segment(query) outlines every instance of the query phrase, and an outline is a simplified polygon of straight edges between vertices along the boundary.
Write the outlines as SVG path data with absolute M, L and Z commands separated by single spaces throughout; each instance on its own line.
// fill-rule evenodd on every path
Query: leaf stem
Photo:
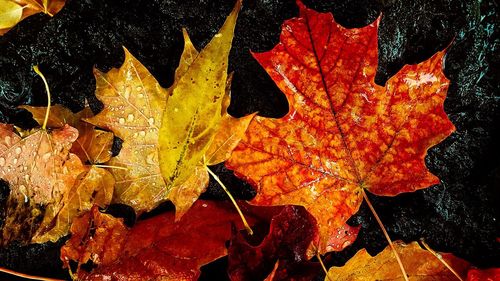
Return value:
M 34 72 L 40 76 L 44 83 L 47 95 L 47 99 L 48 99 L 46 112 L 44 120 L 42 127 L 43 130 L 46 130 L 46 128 L 49 116 L 51 104 L 51 96 L 49 87 L 46 79 L 39 69 L 38 65 L 37 65 L 33 66 L 33 68 Z
M 249 235 L 253 235 L 253 230 L 252 230 L 243 214 L 236 201 L 231 194 L 224 184 L 222 182 L 218 176 L 207 166 L 205 166 L 210 175 L 215 179 L 226 193 L 235 207 L 239 215 L 240 216 L 245 228 Z
M 35 276 L 17 272 L 6 268 L 0 267 L 0 272 L 1 272 L 15 276 L 32 280 L 47 281 L 63 281 L 65 280 L 45 277 Z
M 369 207 L 371 211 L 379 225 L 393 252 L 399 265 L 401 271 L 405 280 L 405 281 L 409 281 L 409 279 L 398 253 L 397 252 L 392 241 L 385 228 L 385 227 L 379 217 L 370 201 L 364 189 L 365 188 L 361 188 L 364 199 Z
M 115 166 L 110 165 L 96 164 L 92 164 L 92 166 L 102 168 L 119 169 L 123 170 L 127 170 L 129 169 L 125 167 Z
M 456 271 L 442 258 L 442 255 L 436 252 L 428 246 L 428 245 L 424 240 L 422 237 L 420 240 L 420 242 L 425 248 L 427 250 L 432 254 L 449 270 L 461 281 L 464 281 Z
M 328 279 L 330 281 L 331 281 L 331 280 L 328 274 L 328 271 L 325 266 L 322 260 L 321 256 L 317 250 L 316 252 L 316 256 L 322 268 L 326 275 L 326 279 Z

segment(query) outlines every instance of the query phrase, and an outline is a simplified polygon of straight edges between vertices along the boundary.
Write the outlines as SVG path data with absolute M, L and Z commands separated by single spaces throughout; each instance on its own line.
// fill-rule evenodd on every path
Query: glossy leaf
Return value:
M 269 233 L 259 245 L 254 246 L 248 243 L 241 234 L 237 234 L 232 240 L 229 249 L 229 259 L 228 272 L 232 281 L 255 280 L 263 280 L 267 275 L 267 280 L 311 280 L 320 273 L 321 268 L 319 263 L 308 262 L 307 250 L 310 243 L 318 236 L 315 219 L 302 207 L 294 206 L 285 206 L 280 213 L 273 217 L 271 221 Z
M 110 204 L 111 202 L 115 180 L 111 173 L 104 169 L 93 166 L 86 166 L 81 172 L 75 184 L 62 195 L 62 200 L 56 204 L 49 207 L 47 211 L 53 213 L 53 216 L 45 216 L 31 242 L 42 243 L 49 241 L 54 242 L 68 233 L 73 218 L 89 210 L 95 204 L 104 207 Z M 113 142 L 113 134 L 109 132 L 96 129 L 93 125 L 83 121 L 82 119 L 92 117 L 93 114 L 89 107 L 75 114 L 68 109 L 60 105 L 56 105 L 50 107 L 50 113 L 47 120 L 47 127 L 53 129 L 61 128 L 68 125 L 78 130 L 78 137 L 71 147 L 70 152 L 76 155 L 84 162 L 91 164 L 100 164 L 109 161 L 111 157 L 111 149 Z M 36 107 L 23 105 L 19 107 L 29 111 L 37 122 L 42 125 L 44 121 L 47 107 Z
M 235 225 L 239 229 L 243 228 L 239 216 L 230 203 L 198 200 L 181 220 L 176 223 L 174 212 L 168 212 L 139 222 L 130 229 L 125 228 L 121 220 L 99 212 L 96 208 L 75 221 L 72 227 L 72 237 L 61 250 L 61 260 L 68 266 L 69 260 L 75 260 L 82 264 L 90 260 L 99 266 L 90 273 L 80 270 L 78 276 L 83 280 L 196 280 L 199 275 L 199 267 L 227 254 L 225 243 L 231 236 L 231 225 Z M 251 214 L 247 214 L 251 224 L 255 221 Z
M 361 250 L 342 267 L 332 267 L 328 272 L 328 276 L 324 281 L 332 281 L 336 280 L 349 281 L 394 280 L 404 280 L 394 255 L 390 247 L 386 247 L 382 252 L 373 257 L 368 254 L 365 249 Z M 406 245 L 401 242 L 396 242 L 395 247 L 402 260 L 410 280 L 428 281 L 435 280 L 444 280 L 454 281 L 458 279 L 448 268 L 431 253 L 423 249 L 415 242 Z M 467 262 L 450 254 L 441 254 L 443 259 L 462 277 L 466 275 L 469 265 Z
M 119 154 L 106 164 L 126 168 L 111 170 L 116 180 L 114 199 L 115 203 L 123 203 L 131 206 L 138 211 L 150 210 L 156 206 L 158 202 L 165 198 L 167 191 L 165 184 L 161 176 L 158 161 L 158 135 L 161 119 L 167 98 L 167 92 L 158 83 L 145 67 L 125 49 L 125 61 L 119 69 L 112 69 L 107 73 L 103 73 L 95 69 L 96 83 L 96 96 L 104 105 L 104 109 L 94 117 L 86 119 L 90 123 L 113 132 L 116 136 L 124 140 Z
M 96 72 L 97 86 L 96 95 L 104 104 L 104 111 L 87 120 L 91 123 L 112 131 L 124 141 L 119 155 L 111 159 L 108 164 L 125 168 L 112 171 L 116 179 L 114 201 L 132 206 L 138 213 L 152 209 L 169 198 L 176 206 L 178 219 L 184 214 L 208 185 L 208 176 L 205 166 L 215 164 L 225 160 L 238 142 L 253 116 L 249 116 L 237 119 L 228 115 L 226 110 L 229 103 L 229 93 L 226 93 L 227 62 L 237 15 L 241 6 L 239 1 L 219 32 L 199 54 L 184 31 L 185 47 L 175 74 L 174 84 L 168 90 L 162 89 L 146 68 L 127 51 L 125 61 L 120 69 L 114 69 L 107 73 Z
M 96 264 L 105 265 L 110 264 L 120 257 L 123 241 L 126 236 L 128 231 L 126 227 L 123 223 L 122 219 L 117 219 L 110 215 L 101 213 L 96 205 L 81 216 L 73 220 L 70 231 L 71 237 L 61 249 L 61 259 L 64 263 L 64 267 L 69 267 L 69 261 L 72 260 L 78 262 L 78 265 L 84 264 L 91 260 Z
M 41 129 L 24 138 L 19 137 L 13 130 L 12 125 L 0 124 L 0 178 L 8 182 L 10 187 L 10 192 L 6 207 L 6 217 L 1 234 L 1 244 L 4 245 L 14 240 L 29 242 L 37 229 L 41 218 L 50 220 L 57 215 L 57 207 L 64 196 L 74 184 L 78 176 L 83 170 L 83 166 L 79 158 L 69 151 L 78 134 L 77 130 L 67 125 L 61 128 L 50 132 Z
M 182 216 L 205 189 L 208 182 L 208 176 L 205 166 L 217 164 L 226 160 L 241 138 L 253 115 L 237 119 L 230 116 L 227 112 L 230 96 L 228 89 L 227 75 L 228 58 L 238 13 L 241 8 L 241 1 L 237 1 L 233 10 L 220 30 L 199 54 L 184 31 L 185 48 L 175 75 L 176 79 L 173 85 L 169 90 L 170 96 L 163 116 L 159 139 L 160 145 L 160 166 L 162 174 L 171 193 L 169 199 L 176 205 L 177 217 Z
M 0 0 L 0 35 L 2 35 L 8 31 L 14 26 L 18 23 L 25 18 L 34 14 L 42 12 L 51 16 L 52 16 L 59 12 L 65 4 L 65 0 Z
M 64 236 L 68 234 L 73 219 L 85 212 L 90 210 L 94 204 L 100 207 L 107 207 L 111 202 L 115 180 L 111 173 L 105 169 L 92 166 L 88 166 L 87 170 L 79 175 L 76 182 L 68 191 L 64 193 L 62 201 L 58 205 L 52 206 L 50 211 L 57 213 L 56 217 L 45 217 L 41 224 L 37 233 L 33 238 L 33 242 L 42 243 L 49 241 L 55 242 Z
M 410 192 L 439 183 L 439 179 L 427 170 L 424 160 L 427 150 L 447 137 L 455 129 L 442 109 L 449 82 L 442 70 L 444 52 L 439 52 L 421 64 L 405 66 L 383 86 L 375 85 L 374 78 L 377 67 L 377 33 L 379 20 L 363 28 L 348 29 L 337 24 L 330 13 L 319 13 L 307 8 L 299 0 L 300 16 L 284 22 L 279 44 L 270 51 L 254 55 L 289 100 L 289 112 L 281 119 L 257 117 L 252 121 L 245 136 L 233 153 L 226 165 L 257 188 L 258 194 L 251 204 L 262 205 L 280 205 L 293 204 L 305 206 L 318 221 L 321 239 L 318 247 L 320 252 L 339 250 L 350 244 L 353 239 L 335 239 L 342 228 L 349 228 L 344 224 L 358 209 L 363 199 L 362 188 L 378 195 L 393 196 L 403 192 Z
M 83 119 L 92 117 L 93 114 L 89 107 L 75 114 L 68 109 L 60 105 L 55 105 L 50 107 L 50 113 L 47 120 L 47 128 L 60 128 L 66 125 L 66 124 L 77 129 L 79 133 L 78 139 L 74 143 L 71 149 L 71 152 L 79 156 L 81 160 L 90 164 L 100 164 L 109 161 L 111 157 L 111 150 L 113 143 L 113 133 L 108 132 L 97 129 L 91 124 L 82 120 Z M 42 125 L 44 121 L 46 112 L 46 107 L 37 107 L 24 105 L 19 107 L 29 111 L 37 122 Z

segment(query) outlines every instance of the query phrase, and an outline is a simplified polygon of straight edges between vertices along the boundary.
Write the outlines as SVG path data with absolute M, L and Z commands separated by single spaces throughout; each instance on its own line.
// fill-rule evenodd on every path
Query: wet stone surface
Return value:
M 500 105 L 499 68 L 500 64 L 499 17 L 495 12 L 498 4 L 493 0 L 419 0 L 415 1 L 391 0 L 335 0 L 304 1 L 307 5 L 320 11 L 331 11 L 338 22 L 347 27 L 361 27 L 381 16 L 379 39 L 379 66 L 376 81 L 382 85 L 405 64 L 420 62 L 448 46 L 444 71 L 451 82 L 445 109 L 458 131 L 430 151 L 426 159 L 429 169 L 442 180 L 442 184 L 423 190 L 390 198 L 369 196 L 393 239 L 412 241 L 423 237 L 434 250 L 452 252 L 480 267 L 500 266 L 500 246 L 495 240 L 500 234 L 498 221 L 500 180 Z M 92 71 L 94 65 L 103 71 L 120 66 L 124 57 L 122 46 L 126 46 L 152 73 L 164 88 L 169 86 L 183 46 L 181 28 L 186 27 L 195 45 L 202 48 L 215 33 L 232 7 L 232 1 L 166 0 L 133 1 L 129 0 L 69 0 L 65 8 L 53 18 L 40 14 L 27 18 L 0 39 L 0 120 L 27 127 L 36 125 L 27 112 L 14 108 L 21 104 L 45 105 L 46 99 L 42 83 L 30 68 L 37 63 L 51 84 L 53 100 L 76 111 L 82 109 L 86 98 L 94 111 L 103 107 L 94 96 L 95 82 Z M 278 42 L 281 23 L 298 12 L 293 0 L 246 0 L 238 22 L 229 68 L 235 72 L 232 89 L 231 115 L 240 116 L 256 111 L 262 116 L 279 117 L 287 112 L 287 100 L 249 53 L 270 50 Z M 0 266 L 38 275 L 67 277 L 57 256 L 61 243 L 26 246 L 13 245 L 0 251 Z M 358 240 L 345 251 L 327 256 L 325 262 L 329 265 L 341 265 L 360 248 L 366 247 L 372 255 L 381 251 L 387 244 L 365 203 L 349 223 L 362 226 Z M 239 198 L 249 199 L 256 193 L 220 165 L 215 169 Z M 209 280 L 215 276 L 223 280 L 225 261 L 221 260 L 204 268 L 202 279 Z M 218 200 L 226 197 L 213 182 L 203 197 Z M 6 201 L 9 186 L 0 182 L 0 207 Z M 112 210 L 126 217 L 131 215 L 123 206 Z M 170 210 L 171 206 L 162 206 L 163 210 Z M 0 280 L 7 278 L 0 274 Z

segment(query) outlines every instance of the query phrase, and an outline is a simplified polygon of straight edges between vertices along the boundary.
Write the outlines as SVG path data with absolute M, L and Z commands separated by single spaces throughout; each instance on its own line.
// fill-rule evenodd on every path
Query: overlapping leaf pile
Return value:
M 97 98 L 104 104 L 104 109 L 95 115 L 88 107 L 76 114 L 58 105 L 47 108 L 23 106 L 42 127 L 28 131 L 0 123 L 0 177 L 9 183 L 10 189 L 0 241 L 3 246 L 11 242 L 38 243 L 56 241 L 71 232 L 71 236 L 61 251 L 61 259 L 71 272 L 77 263 L 75 278 L 85 280 L 197 280 L 201 266 L 229 254 L 228 274 L 232 280 L 311 280 L 321 273 L 321 263 L 310 261 L 312 256 L 343 249 L 355 241 L 359 228 L 347 225 L 347 221 L 358 209 L 367 191 L 377 195 L 391 196 L 428 187 L 440 181 L 425 168 L 424 158 L 428 149 L 448 136 L 455 129 L 442 109 L 449 82 L 442 70 L 444 51 L 419 64 L 406 66 L 383 86 L 376 85 L 378 20 L 364 28 L 348 29 L 336 23 L 331 14 L 314 12 L 299 2 L 300 16 L 284 22 L 279 44 L 270 51 L 253 55 L 289 99 L 289 113 L 277 120 L 251 115 L 237 119 L 228 114 L 231 77 L 227 72 L 228 58 L 241 0 L 235 7 L 220 30 L 199 53 L 183 30 L 185 45 L 172 87 L 164 90 L 141 63 L 126 49 L 124 65 L 105 73 L 95 70 Z M 230 203 L 196 200 L 209 183 L 209 166 L 227 161 L 227 166 L 257 189 L 257 197 L 248 204 L 240 202 L 250 225 L 267 226 L 253 237 L 240 232 L 243 227 L 238 213 Z M 325 280 L 396 280 L 403 277 L 389 248 L 373 258 L 362 249 L 343 267 L 330 269 Z M 453 280 L 453 273 L 431 253 L 414 243 L 407 245 L 398 242 L 395 247 L 407 268 L 410 280 Z M 171 201 L 176 209 L 138 222 L 130 229 L 121 220 L 100 211 L 114 202 L 131 206 L 138 215 L 153 209 L 164 201 Z M 445 254 L 443 259 L 463 277 L 468 274 L 468 280 L 498 276 L 498 270 L 476 271 L 467 262 Z M 0 12 L 9 13 L 8 24 L 1 22 L 0 28 L 9 28 L 23 17 L 13 5 L 32 5 L 19 0 L 0 4 Z M 43 1 L 44 12 L 61 9 L 58 0 L 51 5 Z M 112 156 L 112 146 L 119 138 L 122 142 L 119 153 Z M 93 262 L 93 271 L 84 270 L 81 265 Z

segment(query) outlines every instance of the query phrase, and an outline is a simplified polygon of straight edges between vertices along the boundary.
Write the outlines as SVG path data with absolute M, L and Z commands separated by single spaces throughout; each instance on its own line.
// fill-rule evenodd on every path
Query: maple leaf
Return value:
M 62 199 L 58 204 L 52 205 L 49 209 L 53 216 L 45 216 L 31 242 L 42 243 L 49 241 L 54 242 L 68 233 L 73 218 L 91 209 L 94 204 L 104 207 L 111 203 L 115 179 L 110 172 L 94 164 L 106 163 L 111 157 L 111 149 L 113 141 L 113 133 L 95 129 L 93 125 L 83 121 L 82 118 L 88 118 L 94 115 L 88 107 L 75 114 L 68 109 L 60 105 L 50 106 L 50 114 L 46 117 L 47 107 L 19 106 L 31 112 L 34 118 L 41 126 L 47 119 L 46 126 L 51 129 L 64 127 L 68 125 L 78 129 L 78 137 L 73 144 L 70 151 L 76 155 L 84 162 L 88 162 L 92 166 L 85 166 L 82 170 L 73 186 L 61 195 Z
M 107 73 L 102 73 L 96 70 L 96 95 L 104 104 L 104 110 L 87 121 L 100 127 L 110 130 L 124 141 L 120 153 L 109 161 L 110 165 L 128 168 L 112 171 L 116 179 L 114 201 L 132 206 L 138 213 L 152 209 L 169 198 L 176 206 L 179 218 L 185 213 L 206 187 L 209 179 L 206 166 L 216 164 L 226 159 L 243 134 L 253 115 L 237 119 L 230 116 L 226 110 L 229 103 L 229 98 L 226 92 L 227 62 L 237 15 L 241 7 L 241 2 L 239 1 L 219 32 L 199 54 L 184 31 L 185 47 L 175 74 L 174 84 L 167 90 L 163 89 L 145 67 L 125 49 L 125 63 L 118 69 L 114 69 Z
M 65 0 L 0 0 L 0 35 L 4 34 L 23 19 L 34 14 L 42 12 L 51 16 L 59 12 L 65 4 Z
M 228 167 L 257 187 L 258 194 L 251 204 L 262 205 L 278 205 L 293 204 L 305 206 L 318 221 L 321 239 L 318 246 L 319 252 L 342 249 L 353 240 L 331 240 L 338 235 L 338 228 L 347 227 L 345 223 L 358 209 L 363 199 L 364 189 L 378 195 L 393 196 L 403 192 L 410 192 L 439 183 L 439 179 L 428 171 L 423 161 L 428 149 L 441 141 L 455 130 L 442 108 L 449 82 L 442 72 L 443 52 L 439 52 L 420 64 L 405 66 L 383 86 L 375 85 L 374 78 L 377 67 L 377 34 L 379 19 L 364 28 L 347 29 L 336 23 L 330 13 L 319 13 L 307 8 L 299 1 L 300 17 L 288 20 L 284 23 L 279 44 L 270 51 L 254 55 L 289 100 L 289 112 L 281 119 L 257 117 L 252 121 L 244 137 L 226 163 Z
M 5 245 L 14 240 L 22 242 L 29 242 L 37 229 L 41 218 L 50 218 L 55 216 L 54 206 L 58 205 L 65 192 L 72 187 L 78 176 L 83 170 L 83 166 L 80 160 L 76 155 L 69 153 L 72 144 L 78 136 L 77 130 L 67 125 L 59 129 L 48 131 L 44 129 L 39 129 L 23 139 L 15 133 L 12 125 L 0 124 L 0 147 L 2 152 L 0 156 L 0 177 L 9 183 L 10 191 L 6 207 L 6 217 L 1 234 L 1 244 Z
M 331 267 L 324 281 L 337 280 L 351 281 L 376 280 L 402 280 L 401 272 L 395 259 L 394 254 L 390 248 L 386 247 L 384 250 L 375 256 L 370 256 L 365 249 L 358 251 L 343 267 Z M 394 243 L 395 247 L 402 259 L 407 271 L 410 280 L 419 280 L 423 281 L 438 280 L 457 280 L 457 277 L 438 259 L 434 257 L 432 253 L 421 248 L 417 242 L 413 242 L 407 245 L 399 241 Z M 469 263 L 448 253 L 442 253 L 441 257 L 448 264 L 461 276 L 465 276 L 469 267 Z
M 72 236 L 61 249 L 61 260 L 68 266 L 71 259 L 83 264 L 91 260 L 98 266 L 90 273 L 81 270 L 77 273 L 81 280 L 196 280 L 200 273 L 199 267 L 227 254 L 225 243 L 231 238 L 231 224 L 241 230 L 242 226 L 239 216 L 230 203 L 198 200 L 187 213 L 176 223 L 174 212 L 168 212 L 139 222 L 130 229 L 124 226 L 121 219 L 117 219 L 109 215 L 100 213 L 96 207 L 79 218 L 75 219 L 71 229 Z M 248 214 L 251 223 L 255 222 L 259 215 Z
M 127 170 L 112 170 L 113 174 L 116 180 L 113 200 L 117 203 L 122 203 L 132 206 L 136 211 L 152 209 L 154 204 L 162 199 L 165 191 L 165 184 L 161 176 L 158 161 L 158 133 L 161 122 L 161 118 L 166 102 L 167 94 L 145 67 L 125 49 L 125 61 L 119 69 L 111 69 L 107 74 L 94 69 L 96 80 L 96 96 L 104 105 L 104 109 L 95 116 L 85 119 L 90 123 L 113 132 L 118 137 L 123 140 L 122 148 L 117 156 L 112 158 L 107 164 L 112 166 L 125 167 Z
M 259 245 L 254 246 L 246 242 L 244 238 L 241 234 L 236 234 L 231 241 L 228 253 L 228 272 L 232 281 L 255 280 L 262 280 L 268 275 L 267 280 L 311 280 L 320 273 L 321 268 L 319 263 L 308 262 L 307 251 L 309 245 L 318 234 L 315 220 L 302 206 L 285 206 L 279 213 L 272 218 L 268 235 L 264 239 Z

